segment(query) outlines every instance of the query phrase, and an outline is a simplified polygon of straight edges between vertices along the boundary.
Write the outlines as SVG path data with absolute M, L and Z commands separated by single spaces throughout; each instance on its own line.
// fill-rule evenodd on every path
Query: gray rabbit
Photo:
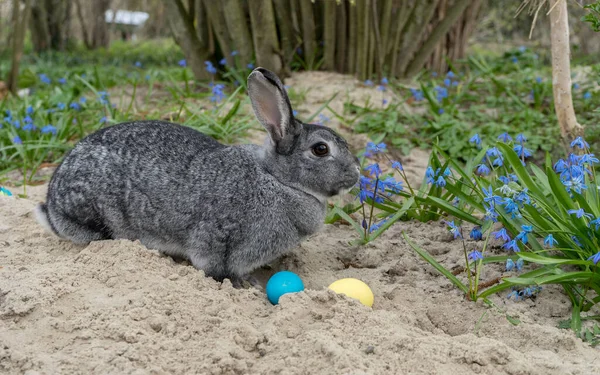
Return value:
M 228 277 L 237 288 L 244 280 L 255 281 L 249 273 L 291 250 L 305 237 L 318 231 L 323 223 L 326 210 L 326 199 L 352 187 L 359 179 L 360 170 L 358 159 L 350 152 L 344 139 L 327 127 L 302 123 L 293 117 L 291 105 L 281 81 L 273 72 L 257 67 L 248 77 L 248 89 L 255 115 L 269 133 L 264 146 L 250 145 L 226 146 L 208 136 L 181 125 L 158 121 L 138 121 L 120 124 L 102 129 L 80 141 L 67 155 L 52 177 L 49 186 L 46 203 L 36 207 L 37 220 L 47 229 L 64 239 L 81 244 L 108 239 L 138 239 L 147 247 L 168 255 L 189 259 L 194 266 L 220 282 Z

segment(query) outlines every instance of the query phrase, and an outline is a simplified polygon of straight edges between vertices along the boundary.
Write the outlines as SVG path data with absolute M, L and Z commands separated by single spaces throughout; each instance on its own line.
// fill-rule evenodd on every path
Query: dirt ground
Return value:
M 448 268 L 463 265 L 462 243 L 453 240 L 442 223 L 398 223 L 369 246 L 350 245 L 357 235 L 346 225 L 329 225 L 278 262 L 255 272 L 264 285 L 271 274 L 284 269 L 298 273 L 306 285 L 306 292 L 282 296 L 279 306 L 270 305 L 263 291 L 256 289 L 234 289 L 227 280 L 222 284 L 206 277 L 186 262 L 177 262 L 131 241 L 100 241 L 81 248 L 45 232 L 35 221 L 31 212 L 37 202 L 44 200 L 46 185 L 28 187 L 28 199 L 0 197 L 0 373 L 5 374 L 448 374 L 600 374 L 599 352 L 573 336 L 572 332 L 557 328 L 558 321 L 569 318 L 571 304 L 559 288 L 545 287 L 537 298 L 516 302 L 502 294 L 492 298 L 498 309 L 469 301 L 452 285 L 418 256 L 403 240 L 403 231 Z M 368 283 L 375 294 L 375 304 L 371 309 L 326 289 L 331 282 L 344 277 L 356 277 Z M 307 95 L 306 112 L 328 97 L 318 85 L 329 78 L 312 73 L 293 77 L 286 84 L 315 86 Z M 414 180 L 423 174 L 428 154 L 421 151 L 402 159 Z M 353 95 L 377 92 L 343 76 L 339 87 L 352 89 Z M 482 277 L 485 282 L 507 273 L 498 267 L 488 267 Z M 366 139 L 345 132 L 356 147 L 362 147 Z M 505 317 L 505 312 L 521 321 L 517 326 L 510 323 Z M 503 253 L 497 245 L 491 252 Z M 467 247 L 482 245 L 468 241 Z

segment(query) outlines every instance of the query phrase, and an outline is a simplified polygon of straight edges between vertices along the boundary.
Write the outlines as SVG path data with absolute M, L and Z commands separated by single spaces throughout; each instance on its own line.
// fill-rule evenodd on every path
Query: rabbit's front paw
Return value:
M 242 277 L 232 277 L 231 280 L 232 286 L 237 289 L 245 288 L 247 284 L 249 287 L 253 287 L 259 290 L 263 290 L 263 288 L 259 281 L 253 276 L 251 275 L 246 275 Z

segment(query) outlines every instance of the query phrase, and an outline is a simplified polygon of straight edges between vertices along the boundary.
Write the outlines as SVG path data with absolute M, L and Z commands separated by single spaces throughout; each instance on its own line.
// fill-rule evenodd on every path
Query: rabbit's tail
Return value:
M 44 203 L 36 206 L 34 210 L 34 214 L 38 222 L 44 229 L 53 234 L 58 235 L 58 234 L 51 222 L 48 213 L 47 205 Z

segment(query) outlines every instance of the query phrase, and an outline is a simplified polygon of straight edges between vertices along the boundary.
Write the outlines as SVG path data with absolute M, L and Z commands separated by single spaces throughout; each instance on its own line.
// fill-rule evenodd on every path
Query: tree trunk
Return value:
M 282 72 L 282 62 L 278 53 L 280 50 L 277 34 L 273 5 L 271 0 L 250 0 L 249 5 L 255 54 L 257 61 L 257 65 L 273 71 L 278 74 Z
M 348 12 L 349 16 L 348 27 L 349 32 L 347 54 L 347 72 L 351 74 L 357 73 L 357 45 L 358 40 L 357 29 L 358 23 L 357 10 L 357 6 L 356 1 L 354 4 L 349 2 L 348 5 Z
M 389 48 L 390 50 L 390 57 L 388 57 L 390 74 L 395 75 L 397 65 L 398 57 L 400 56 L 400 52 L 402 37 L 404 31 L 407 26 L 408 22 L 414 11 L 416 7 L 416 3 L 415 0 L 402 0 L 401 4 L 397 12 L 398 16 L 397 17 L 394 42 Z
M 337 10 L 336 21 L 336 70 L 341 73 L 344 73 L 346 71 L 347 63 L 347 47 L 348 39 L 347 35 L 348 31 L 347 25 L 348 21 L 345 0 L 336 5 Z
M 309 0 L 300 0 L 300 7 L 302 22 L 302 34 L 304 46 L 304 55 L 307 66 L 311 68 L 314 66 L 316 53 L 316 43 L 315 26 L 312 2 Z
M 20 5 L 20 0 L 13 0 L 13 16 L 12 14 L 13 21 L 13 44 L 11 68 L 7 81 L 9 90 L 15 95 L 18 93 L 18 80 L 20 63 L 22 55 L 27 24 L 31 6 L 31 0 L 26 0 L 24 9 L 21 12 Z
M 241 0 L 224 0 L 224 7 L 225 11 L 223 12 L 231 38 L 233 44 L 233 48 L 238 51 L 240 56 L 237 60 L 239 64 L 238 68 L 244 66 L 252 60 L 253 54 L 252 40 L 248 26 L 246 14 Z
M 398 61 L 398 65 L 396 68 L 396 76 L 406 76 L 405 72 L 408 65 L 412 59 L 416 50 L 420 47 L 421 41 L 423 34 L 422 30 L 428 25 L 433 16 L 439 0 L 418 0 L 414 10 L 406 26 L 400 50 L 401 54 Z
M 31 23 L 30 21 L 32 44 L 36 53 L 40 53 L 49 49 L 51 44 L 50 30 L 49 30 L 47 9 L 45 1 L 36 1 L 31 7 Z
M 294 27 L 294 18 L 290 0 L 274 0 L 273 4 L 279 29 L 282 57 L 283 65 L 286 66 L 292 61 L 295 51 L 297 45 Z
M 225 19 L 224 15 L 225 9 L 222 8 L 224 4 L 220 1 L 209 0 L 205 0 L 204 3 L 208 18 L 211 20 L 211 25 L 220 48 L 228 63 L 231 64 L 233 60 L 231 54 L 233 50 L 231 47 L 231 39 Z
M 334 1 L 325 0 L 324 5 L 324 14 L 323 18 L 324 32 L 323 41 L 324 39 L 324 68 L 327 70 L 333 70 L 335 69 L 336 29 L 336 10 L 337 6 Z
M 85 44 L 86 48 L 91 49 L 91 44 L 90 40 L 86 23 L 84 18 L 81 4 L 81 0 L 75 0 L 75 2 L 77 14 L 82 32 L 82 36 L 84 44 Z
M 166 9 L 170 30 L 176 42 L 184 52 L 187 61 L 197 80 L 210 79 L 211 75 L 204 69 L 204 61 L 209 60 L 209 55 L 208 46 L 200 41 L 198 34 L 194 27 L 193 21 L 180 0 L 176 0 L 180 3 L 178 4 L 170 0 L 163 0 Z
M 553 93 L 555 109 L 563 139 L 567 140 L 581 133 L 582 128 L 577 122 L 573 106 L 571 89 L 570 58 L 569 33 L 567 6 L 566 0 L 550 0 L 550 8 L 552 9 L 550 14 L 551 32 L 550 36 L 551 40 L 552 69 L 553 85 Z
M 448 12 L 443 19 L 434 29 L 412 60 L 406 69 L 405 75 L 412 76 L 422 69 L 431 54 L 436 46 L 460 17 L 471 2 L 471 0 L 457 0 L 450 8 Z
M 105 21 L 105 12 L 109 9 L 111 0 L 94 0 L 92 7 L 93 22 L 91 40 L 91 45 L 94 49 L 102 47 L 107 48 L 109 45 L 109 40 L 108 27 Z

